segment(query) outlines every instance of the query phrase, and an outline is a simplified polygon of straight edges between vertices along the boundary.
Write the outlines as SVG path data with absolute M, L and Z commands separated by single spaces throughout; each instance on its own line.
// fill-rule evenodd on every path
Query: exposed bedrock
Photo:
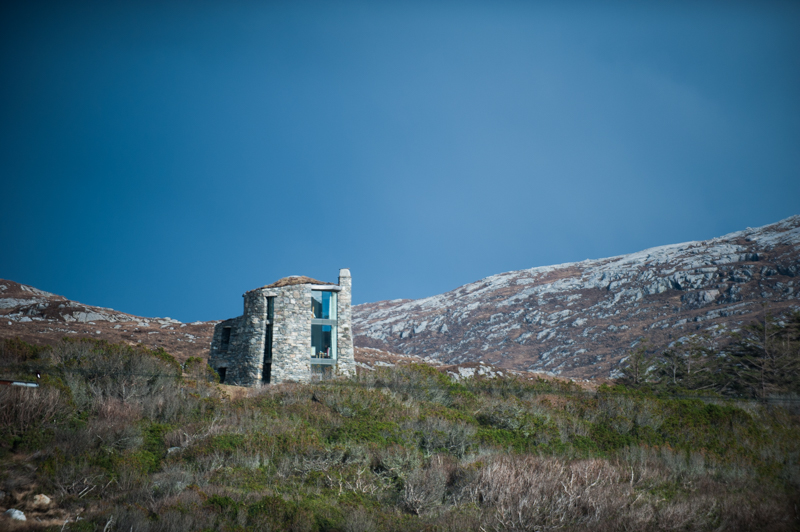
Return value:
M 458 288 L 453 291 L 420 300 L 384 301 L 353 306 L 353 320 L 357 345 L 408 354 L 431 357 L 448 364 L 483 361 L 510 368 L 547 372 L 577 378 L 612 376 L 620 360 L 642 336 L 655 346 L 664 346 L 683 337 L 699 333 L 725 338 L 726 333 L 763 315 L 765 303 L 774 315 L 800 308 L 797 297 L 800 269 L 800 216 L 794 216 L 775 224 L 737 232 L 710 240 L 662 246 L 627 255 L 503 273 Z

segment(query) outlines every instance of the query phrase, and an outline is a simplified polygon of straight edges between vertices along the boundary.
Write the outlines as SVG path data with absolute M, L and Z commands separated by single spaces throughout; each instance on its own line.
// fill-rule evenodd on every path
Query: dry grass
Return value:
M 52 422 L 66 406 L 59 389 L 48 387 L 32 388 L 13 386 L 1 386 L 0 391 L 0 426 L 5 427 L 10 436 L 19 436 L 35 427 L 39 427 Z
M 0 414 L 20 425 L 17 448 L 6 446 L 0 488 L 8 494 L 1 503 L 24 505 L 39 491 L 51 496 L 63 516 L 73 520 L 66 528 L 121 530 L 420 530 L 463 531 L 472 530 L 790 530 L 796 528 L 798 480 L 797 419 L 780 408 L 753 407 L 748 409 L 633 394 L 571 395 L 557 384 L 525 383 L 515 379 L 456 382 L 430 368 L 409 365 L 391 370 L 376 370 L 351 380 L 308 385 L 288 384 L 246 390 L 178 379 L 113 382 L 102 375 L 102 367 L 117 367 L 120 361 L 86 363 L 87 372 L 64 373 L 64 383 L 35 393 L 0 396 L 10 408 Z M 52 412 L 63 396 L 74 394 L 63 419 Z M 76 346 L 73 361 L 87 355 Z M 73 523 L 80 510 L 84 523 Z
M 489 525 L 496 530 L 545 530 L 597 523 L 608 519 L 621 510 L 632 500 L 632 487 L 623 481 L 622 471 L 603 460 L 586 460 L 569 463 L 553 458 L 542 458 L 531 456 L 497 456 L 481 469 L 475 481 L 465 488 L 465 495 L 470 501 L 486 507 L 490 514 Z

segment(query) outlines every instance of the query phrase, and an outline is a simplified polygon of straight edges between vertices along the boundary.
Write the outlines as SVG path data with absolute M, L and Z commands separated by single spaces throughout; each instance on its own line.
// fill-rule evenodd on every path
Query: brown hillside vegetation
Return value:
M 64 339 L 86 338 L 155 349 L 164 349 L 182 363 L 191 357 L 207 360 L 215 322 L 182 323 L 170 318 L 149 318 L 132 315 L 105 308 L 87 305 L 8 280 L 0 280 L 0 339 L 19 339 L 34 345 L 56 345 Z M 361 369 L 372 369 L 376 367 L 390 367 L 398 363 L 426 363 L 440 366 L 437 361 L 413 355 L 405 355 L 377 349 L 355 347 L 355 359 Z M 296 281 L 322 283 L 306 277 L 294 277 L 280 280 L 276 284 Z M 449 371 L 458 373 L 457 366 L 449 366 Z
M 800 427 L 796 405 L 731 400 L 712 394 L 702 398 L 679 398 L 606 385 L 591 393 L 567 382 L 529 379 L 507 374 L 456 376 L 424 364 L 404 363 L 362 370 L 356 377 L 312 383 L 273 385 L 240 393 L 214 384 L 214 374 L 197 358 L 181 367 L 163 351 L 84 340 L 40 348 L 16 341 L 0 343 L 0 359 L 6 371 L 21 379 L 34 380 L 33 370 L 41 372 L 41 389 L 0 387 L 0 510 L 16 509 L 27 514 L 25 524 L 0 515 L 1 529 L 36 530 L 172 531 L 193 530 L 419 531 L 512 530 L 796 530 L 800 522 Z
M 104 340 L 109 342 L 143 346 L 152 349 L 165 349 L 181 361 L 194 357 L 207 357 L 215 322 L 203 322 L 185 323 L 169 318 L 148 318 L 131 315 L 111 309 L 87 305 L 13 281 L 0 279 L 0 339 L 18 338 L 36 345 L 53 345 L 65 338 L 91 338 Z

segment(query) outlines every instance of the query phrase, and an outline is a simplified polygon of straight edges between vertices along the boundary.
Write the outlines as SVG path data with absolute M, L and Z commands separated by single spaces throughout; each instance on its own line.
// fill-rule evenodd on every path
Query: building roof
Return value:
M 324 282 L 305 276 L 288 276 L 268 285 L 248 291 L 249 292 L 257 290 L 272 288 L 279 288 L 288 286 L 308 284 L 317 285 L 333 285 L 336 283 L 330 283 Z

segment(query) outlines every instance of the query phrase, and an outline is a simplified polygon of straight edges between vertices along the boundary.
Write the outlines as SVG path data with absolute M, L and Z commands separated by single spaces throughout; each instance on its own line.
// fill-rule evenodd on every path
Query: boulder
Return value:
M 50 506 L 52 500 L 47 496 L 43 494 L 39 494 L 34 496 L 33 501 L 33 507 L 37 509 L 44 509 Z
M 686 293 L 680 298 L 685 307 L 692 308 L 699 308 L 715 301 L 720 294 L 719 290 L 704 290 Z

